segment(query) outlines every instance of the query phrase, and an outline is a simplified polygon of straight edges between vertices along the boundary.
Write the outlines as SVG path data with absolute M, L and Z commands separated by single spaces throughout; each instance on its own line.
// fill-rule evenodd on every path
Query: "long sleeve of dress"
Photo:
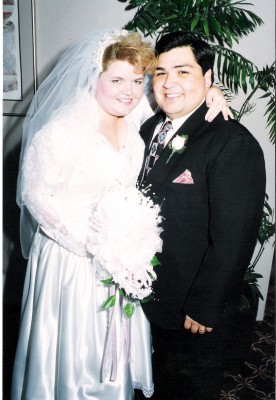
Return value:
M 54 122 L 45 126 L 41 131 L 37 133 L 32 143 L 27 152 L 23 166 L 23 175 L 24 179 L 23 192 L 23 199 L 27 207 L 36 220 L 41 226 L 45 230 L 58 242 L 69 250 L 82 255 L 86 255 L 85 246 L 85 227 L 77 223 L 76 216 L 73 215 L 74 209 L 74 200 L 77 201 L 77 195 L 70 187 L 68 180 L 72 179 L 74 160 L 74 146 L 71 145 L 72 137 L 64 137 L 61 123 Z M 76 214 L 81 210 L 75 209 Z

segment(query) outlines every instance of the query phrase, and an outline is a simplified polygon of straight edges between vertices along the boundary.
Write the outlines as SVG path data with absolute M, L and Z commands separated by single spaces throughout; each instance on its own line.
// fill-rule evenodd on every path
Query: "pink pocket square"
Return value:
M 173 183 L 188 184 L 194 184 L 194 182 L 190 171 L 186 169 L 183 173 L 174 180 L 173 179 Z

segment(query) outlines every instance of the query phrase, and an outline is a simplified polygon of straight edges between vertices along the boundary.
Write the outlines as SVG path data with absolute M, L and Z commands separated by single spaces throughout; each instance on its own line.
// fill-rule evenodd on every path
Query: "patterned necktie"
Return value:
M 154 138 L 150 147 L 149 153 L 147 157 L 146 157 L 144 173 L 144 178 L 145 180 L 147 176 L 150 171 L 153 167 L 164 147 L 167 134 L 172 128 L 172 122 L 168 120 L 162 125 L 160 130 L 159 132 Z

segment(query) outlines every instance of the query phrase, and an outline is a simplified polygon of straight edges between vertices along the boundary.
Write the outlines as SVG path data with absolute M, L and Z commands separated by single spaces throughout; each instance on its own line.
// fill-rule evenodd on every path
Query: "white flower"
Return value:
M 166 162 L 166 164 L 167 164 L 175 152 L 176 153 L 182 153 L 185 149 L 185 145 L 188 139 L 188 135 L 181 135 L 183 136 L 176 135 L 173 139 L 169 144 L 169 147 L 172 151 L 169 157 Z
M 176 135 L 174 139 L 172 140 L 171 147 L 174 152 L 176 151 L 180 151 L 184 146 L 187 140 L 187 136 L 180 136 Z

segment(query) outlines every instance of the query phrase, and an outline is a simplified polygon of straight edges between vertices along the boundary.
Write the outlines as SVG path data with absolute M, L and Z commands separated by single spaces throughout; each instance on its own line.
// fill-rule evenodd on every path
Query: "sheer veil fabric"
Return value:
M 123 313 L 122 304 L 118 304 L 118 311 L 116 320 L 117 334 L 118 374 L 114 382 L 109 379 L 112 362 L 112 348 L 108 353 L 106 369 L 102 380 L 102 363 L 110 319 L 110 311 L 101 309 L 101 305 L 113 291 L 101 283 L 98 273 L 98 266 L 92 255 L 87 253 L 85 243 L 89 230 L 89 219 L 91 210 L 97 208 L 97 199 L 110 187 L 135 185 L 143 161 L 144 144 L 139 135 L 140 125 L 154 113 L 145 94 L 137 107 L 126 117 L 128 132 L 124 147 L 118 151 L 114 150 L 106 139 L 99 131 L 97 104 L 94 96 L 101 67 L 99 60 L 104 49 L 114 39 L 114 35 L 98 32 L 89 34 L 85 39 L 68 50 L 51 73 L 41 85 L 32 102 L 24 124 L 17 192 L 17 202 L 21 209 L 21 242 L 23 254 L 28 260 L 22 303 L 21 325 L 14 367 L 11 400 L 51 400 L 132 400 L 134 388 L 141 389 L 146 397 L 151 397 L 153 390 L 151 363 L 151 337 L 149 324 L 139 303 L 130 322 Z M 130 329 L 130 357 L 126 358 L 127 333 Z M 145 93 L 150 92 L 150 82 L 146 78 Z M 128 35 L 126 31 L 116 31 L 116 35 Z M 57 215 L 62 223 L 56 222 Z

